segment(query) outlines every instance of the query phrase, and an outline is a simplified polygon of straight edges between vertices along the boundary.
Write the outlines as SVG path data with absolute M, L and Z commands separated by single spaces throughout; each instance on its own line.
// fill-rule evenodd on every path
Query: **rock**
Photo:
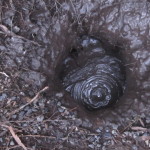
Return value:
M 18 116 L 14 114 L 13 116 L 12 114 L 12 118 L 14 118 L 14 119 Z
M 89 148 L 94 149 L 94 145 L 92 144 L 88 145 Z
M 96 130 L 97 133 L 101 133 L 103 131 L 99 128 L 97 129 Z
M 44 116 L 42 115 L 40 116 L 38 116 L 37 119 L 38 122 L 42 122 L 44 120 Z
M 104 139 L 111 139 L 112 137 L 111 133 L 107 132 L 105 133 L 104 133 L 103 137 L 104 135 Z
M 75 122 L 76 126 L 80 126 L 82 124 L 82 120 L 80 119 L 76 119 Z
M 117 135 L 118 134 L 116 130 L 112 130 L 112 134 L 115 135 Z
M 10 144 L 11 146 L 15 145 L 14 141 L 11 141 Z
M 63 111 L 64 113 L 65 109 L 64 107 L 60 107 L 59 106 L 58 111 L 62 113 Z
M 92 127 L 92 124 L 89 122 L 90 121 L 86 119 L 86 120 L 82 122 L 82 126 L 86 128 L 88 128 Z
M 7 98 L 7 94 L 6 93 L 2 93 L 2 95 L 0 95 L 0 101 L 2 101 L 6 99 Z
M 57 106 L 61 106 L 61 102 L 59 102 L 58 101 Z
M 21 29 L 17 26 L 14 26 L 13 28 L 13 32 L 18 33 L 20 30 Z
M 63 93 L 56 93 L 56 96 L 60 98 L 63 97 Z
M 0 140 L 1 144 L 3 141 L 3 139 L 1 137 Z

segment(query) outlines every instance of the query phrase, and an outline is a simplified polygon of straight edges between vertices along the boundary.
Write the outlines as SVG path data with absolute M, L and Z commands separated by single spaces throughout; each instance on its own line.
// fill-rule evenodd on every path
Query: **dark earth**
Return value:
M 150 2 L 146 0 L 49 0 L 0 0 L 0 150 L 59 150 L 92 150 L 146 150 L 150 149 L 150 58 Z M 91 36 L 101 41 L 106 47 L 110 48 L 120 55 L 126 69 L 126 88 L 124 94 L 114 106 L 96 111 L 89 111 L 79 104 L 65 91 L 61 78 L 61 74 L 64 68 L 63 63 L 70 53 L 75 53 L 79 46 L 78 40 L 82 35 Z
M 125 77 L 126 77 L 124 64 L 121 60 L 121 55 L 119 59 L 119 55 L 120 51 L 116 48 L 114 54 L 114 49 L 110 49 L 112 48 L 110 47 L 107 49 L 102 46 L 102 42 L 98 40 L 91 37 L 85 36 L 84 36 L 79 40 L 81 44 L 80 44 L 79 48 L 75 49 L 72 49 L 67 58 L 63 61 L 64 67 L 63 65 L 63 70 L 60 74 L 60 80 L 62 77 L 62 82 L 64 87 L 72 97 L 72 98 L 85 107 L 90 110 L 97 110 L 103 108 L 110 107 L 117 102 L 119 98 L 123 95 L 125 88 Z

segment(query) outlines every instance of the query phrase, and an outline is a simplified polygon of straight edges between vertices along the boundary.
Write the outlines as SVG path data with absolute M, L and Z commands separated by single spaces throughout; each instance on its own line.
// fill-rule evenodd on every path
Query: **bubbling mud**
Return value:
M 67 71 L 63 74 L 65 74 L 63 78 L 63 84 L 66 91 L 70 93 L 73 98 L 90 110 L 100 109 L 101 108 L 110 106 L 113 104 L 118 101 L 118 100 L 123 94 L 125 87 L 125 70 L 122 61 L 111 53 L 105 50 L 102 46 L 100 42 L 100 41 L 90 37 L 84 37 L 81 43 L 81 47 L 75 51 L 74 49 L 73 53 L 77 52 L 76 53 L 76 59 L 71 56 L 64 61 L 65 65 L 64 70 Z M 77 66 L 73 67 L 73 61 L 76 61 Z M 78 55 L 77 57 L 77 53 L 78 51 Z

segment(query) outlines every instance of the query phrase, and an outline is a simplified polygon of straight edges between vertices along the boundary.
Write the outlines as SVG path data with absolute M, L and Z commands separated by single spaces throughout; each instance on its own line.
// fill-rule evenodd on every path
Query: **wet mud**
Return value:
M 128 132 L 130 122 L 133 121 L 132 125 L 138 126 L 140 121 L 134 121 L 138 115 L 144 124 L 143 128 L 150 128 L 150 117 L 149 113 L 150 103 L 150 36 L 149 28 L 150 23 L 150 3 L 146 0 L 134 0 L 130 1 L 124 0 L 84 0 L 80 1 L 76 0 L 59 1 L 49 0 L 37 0 L 25 1 L 17 0 L 11 2 L 7 0 L 1 0 L 0 39 L 0 46 L 1 94 L 0 99 L 1 105 L 1 113 L 0 117 L 2 121 L 22 121 L 32 118 L 32 122 L 20 123 L 16 122 L 12 125 L 22 129 L 24 125 L 26 127 L 20 135 L 44 135 L 46 140 L 29 137 L 21 137 L 22 141 L 29 147 L 36 149 L 114 149 L 118 148 L 125 149 L 146 149 L 150 146 L 144 143 L 146 141 L 139 141 L 139 137 L 145 134 L 149 136 L 149 132 L 132 132 L 130 136 L 122 135 L 124 131 Z M 91 37 L 101 42 L 106 50 L 122 61 L 125 69 L 125 89 L 123 94 L 115 105 L 110 107 L 95 111 L 90 111 L 85 108 L 74 100 L 71 95 L 66 92 L 62 80 L 64 74 L 77 67 L 77 64 L 84 64 L 86 58 L 92 55 L 89 47 L 89 52 L 79 52 L 80 48 L 79 39 L 84 36 Z M 17 114 L 8 117 L 7 114 L 13 111 L 29 101 L 29 99 L 35 96 L 37 92 L 45 86 L 49 86 L 49 90 L 43 94 L 43 98 L 29 107 Z M 12 139 L 6 144 L 7 139 L 0 139 L 0 146 L 5 147 L 11 143 Z M 69 60 L 69 65 L 64 67 L 64 60 Z M 117 134 L 116 144 L 111 141 Z M 98 58 L 95 62 L 100 63 Z M 38 123 L 31 123 L 36 120 Z M 120 132 L 119 136 L 115 131 Z M 103 54 L 105 59 L 107 54 Z
M 70 94 L 73 98 L 81 104 L 83 104 L 87 109 L 91 110 L 98 109 L 110 106 L 116 102 L 123 94 L 125 87 L 125 68 L 123 64 L 119 58 L 117 58 L 119 51 L 113 56 L 113 53 L 111 53 L 111 49 L 108 51 L 103 48 L 99 41 L 93 38 L 87 37 L 86 37 L 82 39 L 82 40 L 80 49 L 73 49 L 69 57 L 67 57 L 64 61 L 64 67 L 62 68 L 63 72 L 60 74 L 64 74 L 64 76 L 62 80 L 64 87 Z M 76 54 L 76 59 L 75 57 Z

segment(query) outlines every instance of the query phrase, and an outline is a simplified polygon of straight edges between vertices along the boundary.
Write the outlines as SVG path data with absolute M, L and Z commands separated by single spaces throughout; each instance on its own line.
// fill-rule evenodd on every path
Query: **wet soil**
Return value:
M 32 0 L 28 1 L 18 0 L 1 0 L 0 3 L 0 149 L 33 149 L 37 150 L 62 149 L 66 150 L 74 149 L 121 150 L 142 150 L 150 148 L 150 115 L 149 111 L 150 105 L 149 101 L 150 97 L 150 40 L 149 26 L 150 18 L 150 5 L 149 1 L 143 0 L 91 0 L 87 1 L 71 0 L 62 1 L 50 0 Z M 126 89 L 124 94 L 116 104 L 110 108 L 92 112 L 87 110 L 76 102 L 63 88 L 60 78 L 63 64 L 63 60 L 67 57 L 70 51 L 78 47 L 78 38 L 84 35 L 91 36 L 102 41 L 105 45 L 114 49 L 118 48 L 126 69 Z M 49 86 L 47 90 L 41 91 L 44 87 Z M 11 132 L 13 131 L 16 136 Z

